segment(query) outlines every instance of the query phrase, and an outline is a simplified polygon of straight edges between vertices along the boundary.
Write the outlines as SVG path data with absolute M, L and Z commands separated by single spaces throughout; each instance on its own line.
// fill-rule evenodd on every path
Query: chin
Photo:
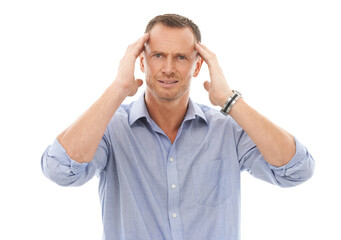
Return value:
M 180 99 L 184 97 L 186 97 L 186 92 L 181 92 L 183 91 L 179 92 L 180 91 L 176 92 L 173 92 L 161 91 L 156 93 L 158 99 L 165 101 L 171 102 L 169 101 L 175 101 Z
M 177 88 L 169 89 L 160 88 L 156 86 L 150 85 L 147 84 L 147 90 L 149 93 L 149 95 L 153 96 L 154 99 L 157 100 L 170 102 L 171 101 L 175 101 L 187 96 L 188 98 L 189 96 L 189 88 L 185 89 L 181 88 Z

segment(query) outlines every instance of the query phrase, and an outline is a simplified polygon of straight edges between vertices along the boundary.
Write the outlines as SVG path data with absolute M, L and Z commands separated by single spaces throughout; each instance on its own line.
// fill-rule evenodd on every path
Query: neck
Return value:
M 153 120 L 164 132 L 168 137 L 173 144 L 176 137 L 177 133 L 186 114 L 188 105 L 189 97 L 189 93 L 177 99 L 169 101 L 170 100 L 165 100 L 159 99 L 154 97 L 150 92 L 146 91 L 145 96 L 145 100 L 146 104 L 149 114 Z

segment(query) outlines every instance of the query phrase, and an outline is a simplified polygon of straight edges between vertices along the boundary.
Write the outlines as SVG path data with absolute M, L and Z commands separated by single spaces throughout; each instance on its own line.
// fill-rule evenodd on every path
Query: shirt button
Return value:
M 175 161 L 174 160 L 172 157 L 168 160 L 171 162 Z
M 177 216 L 176 212 L 175 214 L 174 212 L 172 215 L 173 218 L 176 218 Z
M 172 189 L 175 189 L 176 187 L 175 183 L 174 185 L 173 183 L 171 186 Z

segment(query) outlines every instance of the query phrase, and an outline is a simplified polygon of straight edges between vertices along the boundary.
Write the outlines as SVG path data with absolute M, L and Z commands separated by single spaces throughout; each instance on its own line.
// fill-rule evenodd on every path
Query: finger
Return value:
M 136 59 L 139 56 L 144 49 L 144 45 L 149 39 L 149 33 L 145 33 L 145 34 L 129 46 L 127 50 L 127 53 L 134 55 Z
M 132 47 L 143 45 L 149 38 L 149 33 L 146 33 L 144 34 L 134 42 L 129 46 L 133 46 Z
M 206 63 L 208 63 L 209 59 L 211 59 L 212 55 L 209 51 L 206 51 L 208 50 L 204 48 L 202 44 L 197 43 L 196 45 L 196 49 L 201 57 L 203 58 Z
M 145 33 L 142 37 L 138 39 L 138 44 L 142 45 L 143 46 L 149 39 L 149 33 Z
M 147 41 L 149 38 L 149 33 L 147 32 L 146 34 L 145 32 L 141 38 L 145 41 Z
M 138 57 L 144 49 L 145 44 L 144 46 L 144 44 L 149 40 L 149 33 L 146 33 L 138 40 L 137 45 L 137 54 L 134 56 Z
M 136 79 L 136 82 L 138 86 L 139 87 L 143 85 L 143 80 L 141 79 Z
M 197 43 L 199 43 L 199 47 L 200 46 L 208 52 L 208 53 L 213 55 L 214 53 L 206 46 L 200 42 Z
M 205 81 L 203 84 L 206 91 L 209 92 L 210 88 L 210 82 L 209 81 Z

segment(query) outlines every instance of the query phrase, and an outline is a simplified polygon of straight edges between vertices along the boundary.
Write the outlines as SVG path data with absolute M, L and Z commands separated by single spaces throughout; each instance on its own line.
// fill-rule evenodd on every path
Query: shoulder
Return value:
M 117 135 L 121 135 L 125 133 L 130 130 L 129 119 L 129 115 L 133 102 L 132 103 L 126 104 L 121 104 L 114 114 L 111 118 L 108 124 L 104 133 L 104 137 L 108 139 L 113 142 L 116 137 L 113 136 Z
M 115 124 L 116 127 L 118 123 L 128 123 L 129 121 L 129 116 L 132 106 L 134 102 L 127 104 L 121 104 L 112 117 L 108 125 L 108 127 L 109 127 L 114 124 Z
M 121 104 L 118 108 L 113 116 L 113 118 L 117 118 L 128 117 L 131 112 L 135 110 L 132 110 L 135 108 L 136 110 L 136 106 L 133 105 L 137 105 L 137 101 L 131 101 L 133 102 Z
M 241 128 L 230 115 L 225 115 L 220 112 L 220 109 L 218 109 L 205 105 L 197 103 L 195 103 L 202 111 L 206 119 L 208 125 L 224 126 L 224 127 L 236 130 L 240 130 Z
M 231 121 L 232 118 L 230 116 L 226 116 L 221 113 L 220 110 L 213 108 L 203 104 L 195 103 L 202 111 L 208 122 L 216 121 L 221 122 L 226 122 Z
M 114 116 L 119 115 L 125 115 L 129 114 L 132 106 L 134 102 L 132 102 L 128 104 L 121 104 L 117 110 L 116 111 L 114 115 Z

